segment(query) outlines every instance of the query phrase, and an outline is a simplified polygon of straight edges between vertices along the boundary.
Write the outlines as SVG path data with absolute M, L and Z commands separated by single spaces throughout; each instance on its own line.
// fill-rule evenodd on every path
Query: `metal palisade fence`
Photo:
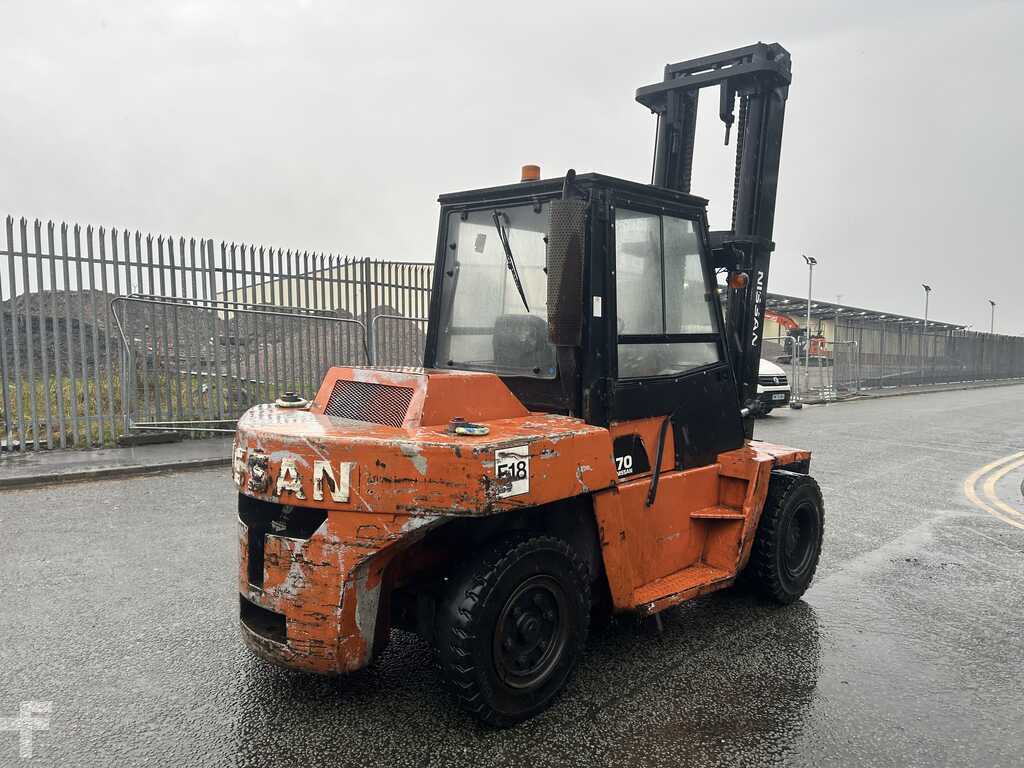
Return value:
M 273 399 L 290 390 L 310 398 L 330 365 L 421 365 L 432 272 L 431 264 L 377 261 L 192 238 L 156 236 L 137 232 L 7 218 L 0 270 L 0 445 L 5 451 L 108 445 L 127 432 L 174 429 L 199 434 L 230 430 L 235 420 L 251 405 Z

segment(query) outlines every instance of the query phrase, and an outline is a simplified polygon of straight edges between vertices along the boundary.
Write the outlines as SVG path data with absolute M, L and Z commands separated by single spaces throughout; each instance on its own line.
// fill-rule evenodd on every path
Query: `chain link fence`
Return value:
M 1024 378 L 1024 338 L 952 329 L 926 332 L 921 324 L 846 322 L 839 321 L 834 326 L 838 341 L 812 336 L 809 350 L 803 336 L 785 336 L 765 340 L 763 354 L 765 358 L 788 366 L 788 374 L 798 399 L 836 399 L 866 391 L 894 388 Z

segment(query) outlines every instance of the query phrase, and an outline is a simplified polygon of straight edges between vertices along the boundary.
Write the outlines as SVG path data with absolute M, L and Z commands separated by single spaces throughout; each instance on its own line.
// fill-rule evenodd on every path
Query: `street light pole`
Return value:
M 809 257 L 804 254 L 803 257 L 809 268 L 809 276 L 807 306 L 806 321 L 805 356 L 805 385 L 805 389 L 809 391 L 809 359 L 810 355 L 811 321 L 812 291 L 813 283 L 813 269 L 817 262 L 814 257 Z
M 921 381 L 923 382 L 924 378 L 925 362 L 925 354 L 927 350 L 928 316 L 930 292 L 933 290 L 929 284 L 921 284 L 925 292 L 924 326 L 923 330 L 921 348 Z
M 929 296 L 932 289 L 931 286 L 922 283 L 922 286 L 925 292 L 925 300 L 924 323 L 924 333 L 927 334 L 928 326 Z
M 843 294 L 836 294 L 836 305 L 834 309 L 834 318 L 833 341 L 833 360 L 835 355 L 835 346 L 838 342 L 838 327 L 840 307 L 841 301 Z
M 991 306 L 990 332 L 990 333 L 994 333 L 994 311 L 996 306 L 996 302 L 990 299 L 989 302 Z

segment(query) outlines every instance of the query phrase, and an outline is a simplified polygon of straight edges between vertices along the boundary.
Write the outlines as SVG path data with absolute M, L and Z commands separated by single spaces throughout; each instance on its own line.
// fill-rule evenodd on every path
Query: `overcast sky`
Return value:
M 0 212 L 398 260 L 432 260 L 439 193 L 516 181 L 522 163 L 540 163 L 544 176 L 560 176 L 567 167 L 649 181 L 654 118 L 633 100 L 636 87 L 660 80 L 664 64 L 755 42 L 780 42 L 792 53 L 794 76 L 787 111 L 770 290 L 805 295 L 808 279 L 801 252 L 816 256 L 815 296 L 897 313 L 923 314 L 923 281 L 932 284 L 931 318 L 989 329 L 989 298 L 997 300 L 996 331 L 1024 334 L 1024 269 L 1020 241 L 1023 107 L 1017 91 L 1024 10 L 1022 3 L 804 2 L 442 2 L 185 2 L 0 0 Z M 732 150 L 723 150 L 714 97 L 706 99 L 692 191 L 710 198 L 711 225 L 728 223 Z

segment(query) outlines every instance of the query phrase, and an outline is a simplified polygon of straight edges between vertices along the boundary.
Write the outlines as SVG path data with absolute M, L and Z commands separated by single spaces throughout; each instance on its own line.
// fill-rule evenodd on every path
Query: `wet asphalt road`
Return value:
M 776 413 L 759 424 L 758 437 L 814 449 L 813 473 L 822 485 L 827 508 L 825 546 L 817 579 L 803 601 L 786 609 L 768 608 L 741 594 L 721 593 L 666 612 L 663 632 L 623 620 L 595 633 L 578 676 L 551 711 L 509 732 L 488 731 L 454 709 L 438 685 L 424 643 L 397 632 L 385 656 L 372 668 L 346 678 L 324 679 L 273 669 L 247 655 L 236 633 L 234 492 L 226 469 L 0 493 L 0 718 L 14 715 L 23 700 L 52 700 L 51 729 L 35 734 L 33 759 L 20 760 L 16 735 L 0 731 L 0 765 L 466 765 L 810 765 L 1024 765 L 1024 532 L 969 504 L 961 485 L 972 470 L 1024 448 L 1024 386 L 913 396 Z M 1020 512 L 1023 467 L 998 482 L 998 494 Z

